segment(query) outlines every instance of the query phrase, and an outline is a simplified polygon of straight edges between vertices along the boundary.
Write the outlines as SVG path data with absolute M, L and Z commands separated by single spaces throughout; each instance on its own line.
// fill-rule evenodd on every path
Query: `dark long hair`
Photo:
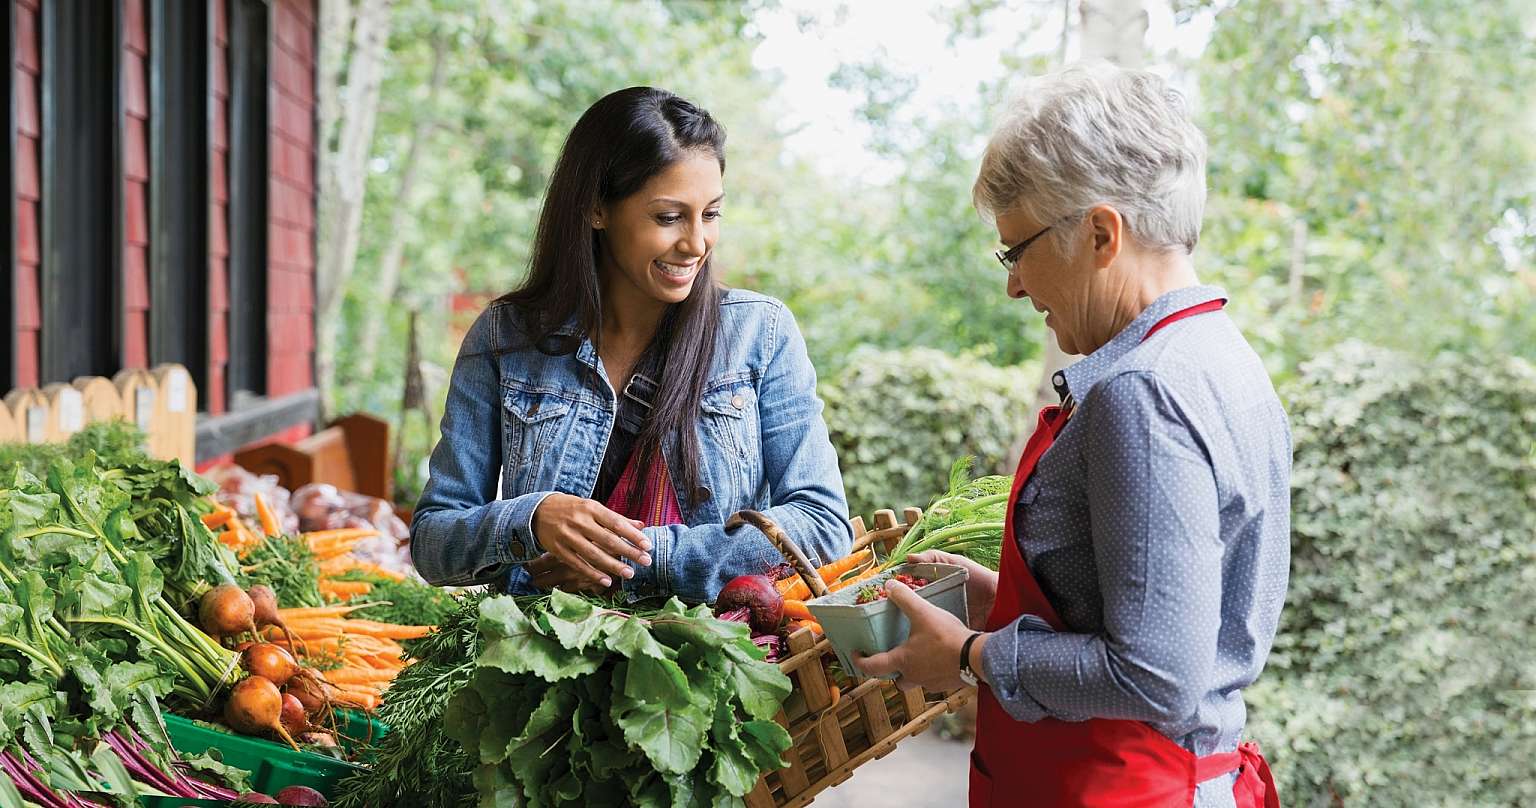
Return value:
M 539 219 L 528 274 L 523 284 L 500 299 L 517 309 L 527 337 L 538 350 L 553 355 L 572 353 L 580 344 L 580 337 L 600 334 L 602 325 L 601 284 L 598 274 L 599 238 L 589 219 L 591 212 L 635 194 L 651 179 L 693 151 L 707 151 L 725 171 L 725 130 L 704 110 L 671 92 L 651 87 L 633 87 L 606 95 L 583 114 L 568 136 L 551 177 Z M 678 435 L 680 455 L 674 483 L 681 499 L 695 504 L 703 498 L 696 424 L 719 329 L 719 290 L 712 278 L 711 259 L 704 260 L 688 298 L 666 310 L 651 349 L 665 362 L 655 402 L 633 449 L 643 465 L 656 457 L 669 433 Z M 561 339 L 560 329 L 574 318 L 579 333 L 575 338 Z

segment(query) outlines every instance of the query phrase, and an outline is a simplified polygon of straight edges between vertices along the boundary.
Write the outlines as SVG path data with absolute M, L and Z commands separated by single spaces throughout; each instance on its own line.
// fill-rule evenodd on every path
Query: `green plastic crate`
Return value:
M 225 764 L 248 770 L 251 774 L 251 787 L 256 791 L 273 796 L 283 788 L 295 785 L 311 787 L 331 799 L 337 784 L 349 774 L 366 770 L 366 766 L 306 751 L 295 751 L 283 743 L 214 729 L 176 715 L 165 714 L 165 723 L 173 746 L 183 754 L 196 755 L 217 747 Z M 349 751 L 355 744 L 376 741 L 388 731 L 380 722 L 356 711 L 338 711 L 339 743 Z M 179 808 L 183 806 L 218 806 L 226 803 L 177 797 L 151 797 L 141 800 L 145 808 Z
M 968 619 L 965 585 L 969 572 L 963 567 L 948 564 L 910 563 L 899 565 L 860 584 L 807 602 L 807 607 L 825 632 L 844 670 L 855 676 L 869 678 L 859 670 L 852 657 L 855 652 L 868 656 L 890 650 L 906 641 L 911 624 L 899 607 L 887 598 L 864 604 L 855 604 L 859 590 L 869 586 L 883 587 L 886 580 L 900 572 L 930 581 L 915 591 L 919 596 L 955 615 L 963 622 Z M 894 679 L 897 675 L 891 674 L 880 678 Z

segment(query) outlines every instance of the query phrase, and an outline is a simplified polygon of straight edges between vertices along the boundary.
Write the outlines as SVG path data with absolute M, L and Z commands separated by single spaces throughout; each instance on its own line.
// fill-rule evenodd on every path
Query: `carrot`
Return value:
M 809 587 L 797 574 L 774 583 L 777 591 L 786 599 L 806 600 L 812 596 Z
M 217 510 L 207 514 L 203 514 L 200 518 L 206 528 L 213 529 L 218 528 L 228 524 L 234 512 L 227 510 Z
M 872 551 L 867 548 L 856 553 L 851 554 L 821 567 L 816 570 L 823 581 L 830 585 L 835 582 L 847 572 L 856 568 L 872 559 Z
M 374 694 L 351 691 L 339 691 L 331 696 L 331 701 L 345 707 L 354 707 L 370 712 L 376 710 L 381 701 L 380 697 Z
M 396 675 L 396 671 L 381 671 L 369 668 L 353 667 L 346 667 L 324 672 L 325 679 L 333 684 L 344 685 L 355 683 L 370 683 L 386 681 L 391 681 Z
M 342 617 L 354 611 L 377 605 L 377 602 L 353 605 L 339 605 L 320 607 L 296 607 L 277 610 L 279 615 L 286 623 L 295 620 L 304 620 L 322 617 Z
M 322 595 L 337 600 L 349 599 L 369 592 L 372 588 L 372 584 L 360 581 L 338 581 L 327 579 L 321 579 L 318 583 L 318 588 Z
M 381 638 L 394 639 L 413 639 L 425 636 L 433 630 L 433 626 L 413 626 L 392 624 L 357 618 L 350 618 L 346 622 L 346 632 L 351 633 L 361 633 Z
M 850 579 L 839 581 L 828 586 L 830 591 L 836 592 L 853 585 L 873 577 L 879 573 L 878 567 L 871 567 L 870 569 Z
M 318 543 L 322 544 L 350 539 L 358 539 L 374 537 L 379 535 L 379 530 L 372 528 L 342 528 L 316 531 L 303 534 L 303 538 L 313 547 Z
M 320 575 L 326 577 L 334 577 L 357 567 L 360 562 L 349 556 L 341 555 L 334 558 L 323 560 L 317 565 Z
M 806 620 L 814 620 L 814 618 L 803 600 L 786 599 L 784 603 L 783 612 L 785 616 L 791 619 Z
M 383 567 L 374 563 L 359 560 L 355 562 L 355 569 L 360 569 L 372 575 L 400 582 L 407 580 L 407 576 L 403 574 Z
M 831 702 L 829 707 L 835 707 L 838 703 L 840 699 L 840 688 L 835 685 L 830 686 Z
M 792 629 L 797 629 L 804 628 L 812 631 L 818 634 L 823 634 L 825 633 L 819 623 L 813 620 L 806 620 L 803 619 L 790 622 Z
M 257 514 L 263 534 L 267 536 L 281 535 L 281 529 L 277 517 L 268 505 L 265 499 L 260 493 L 255 493 L 253 497 Z

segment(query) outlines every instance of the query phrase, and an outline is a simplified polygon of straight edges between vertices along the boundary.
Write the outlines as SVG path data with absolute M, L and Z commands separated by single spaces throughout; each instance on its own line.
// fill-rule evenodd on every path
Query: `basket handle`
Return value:
M 804 553 L 773 519 L 755 510 L 741 510 L 727 519 L 724 526 L 727 531 L 744 524 L 749 524 L 761 531 L 780 552 L 805 582 L 814 596 L 819 597 L 827 595 L 830 591 Z

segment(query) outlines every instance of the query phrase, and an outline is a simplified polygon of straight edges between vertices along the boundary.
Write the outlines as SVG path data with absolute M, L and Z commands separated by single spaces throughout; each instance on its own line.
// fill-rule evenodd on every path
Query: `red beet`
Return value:
M 761 575 L 743 575 L 733 579 L 723 587 L 716 599 L 715 608 L 718 613 L 739 608 L 748 608 L 750 615 L 750 625 L 756 633 L 771 633 L 776 631 L 782 619 L 784 600 L 768 577 Z
M 259 792 L 247 792 L 239 795 L 236 799 L 236 804 L 253 804 L 276 805 L 280 804 L 277 800 L 270 796 Z
M 279 804 L 287 806 L 297 806 L 325 808 L 329 803 L 319 792 L 309 787 L 296 785 L 287 787 L 278 792 L 276 796 Z

